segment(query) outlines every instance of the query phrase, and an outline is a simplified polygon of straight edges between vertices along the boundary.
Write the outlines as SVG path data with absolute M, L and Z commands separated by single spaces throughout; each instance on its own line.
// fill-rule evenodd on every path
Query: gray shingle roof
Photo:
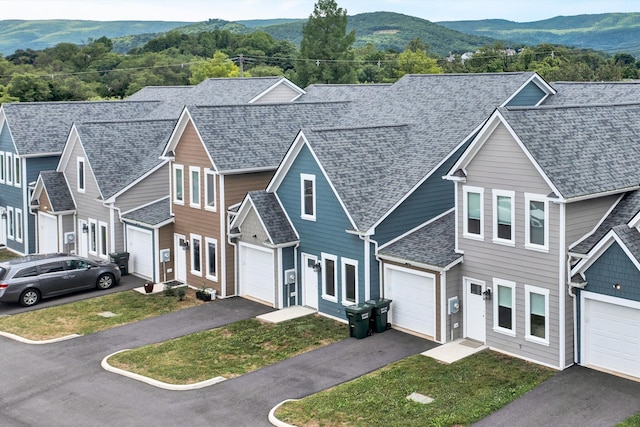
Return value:
M 63 173 L 61 173 L 54 171 L 42 171 L 40 174 L 45 189 L 51 205 L 51 211 L 56 212 L 72 211 L 76 209 L 76 207 L 65 178 Z
M 455 253 L 455 213 L 451 212 L 428 224 L 397 241 L 385 247 L 379 251 L 380 254 L 412 262 L 417 262 L 441 268 L 443 268 L 462 258 L 462 255 Z
M 248 193 L 248 197 L 250 198 L 257 213 L 262 220 L 274 245 L 296 242 L 298 238 L 294 230 L 280 204 L 273 193 L 268 193 L 265 191 L 253 191 Z
M 624 244 L 635 258 L 638 261 L 640 261 L 640 232 L 635 228 L 631 228 L 626 225 L 620 225 L 613 228 L 613 230 L 620 238 Z
M 253 78 L 213 78 L 205 80 L 194 87 L 193 91 L 189 96 L 188 104 L 215 105 L 229 105 L 246 104 L 256 97 L 270 88 L 283 79 L 283 77 L 257 77 Z
M 127 101 L 169 101 L 175 98 L 179 98 L 184 99 L 192 92 L 195 86 L 147 86 L 126 98 Z
M 102 102 L 66 102 L 20 103 L 6 104 L 2 105 L 18 153 L 23 156 L 45 154 L 60 154 L 67 139 L 72 123 L 79 121 L 114 120 L 128 120 L 135 118 L 144 117 L 159 106 L 159 102 L 138 102 L 104 101 Z
M 284 103 L 282 104 L 255 104 L 238 106 L 187 106 L 188 110 L 214 163 L 220 171 L 260 168 L 276 168 L 302 126 L 317 123 L 323 123 L 345 114 L 349 107 L 348 103 Z
M 558 82 L 550 84 L 558 91 L 555 95 L 549 97 L 544 101 L 543 105 L 557 106 L 560 105 L 595 105 L 627 103 L 636 103 L 640 102 L 640 81 L 631 81 L 629 82 Z
M 83 123 L 77 124 L 77 129 L 93 173 L 96 178 L 103 197 L 107 199 L 157 166 L 162 162 L 159 158 L 175 125 L 176 120 L 141 120 L 137 121 L 103 122 Z
M 568 199 L 611 191 L 616 191 L 636 187 L 640 182 L 640 146 L 638 142 L 640 135 L 640 104 L 633 105 L 564 107 L 510 108 L 499 109 L 501 113 L 527 149 L 564 198 Z
M 298 101 L 310 102 L 329 101 L 347 101 L 367 98 L 372 97 L 380 91 L 388 90 L 393 85 L 389 84 L 315 84 L 307 87 L 303 96 L 298 99 Z
M 133 211 L 127 213 L 123 215 L 123 219 L 139 223 L 148 225 L 152 227 L 163 223 L 173 218 L 172 217 L 170 209 L 170 202 L 169 198 L 165 198 L 156 202 Z

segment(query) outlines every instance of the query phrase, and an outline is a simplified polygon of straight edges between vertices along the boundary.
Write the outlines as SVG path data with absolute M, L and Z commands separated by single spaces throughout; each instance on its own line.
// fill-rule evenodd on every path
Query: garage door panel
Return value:
M 392 300 L 389 317 L 392 324 L 398 327 L 431 336 L 435 336 L 435 280 L 431 277 L 403 270 L 388 268 L 385 271 L 385 298 Z
M 264 250 L 244 245 L 240 245 L 240 267 L 239 278 L 240 294 L 264 301 L 273 305 L 275 302 L 274 276 L 275 272 L 274 267 L 274 255 L 272 250 Z
M 57 218 L 39 213 L 38 216 L 38 249 L 39 253 L 56 253 L 59 251 L 58 246 L 58 231 Z
M 127 234 L 127 252 L 129 252 L 129 272 L 132 273 L 149 278 L 153 278 L 153 245 L 152 234 L 146 230 L 142 230 L 132 227 L 128 227 Z

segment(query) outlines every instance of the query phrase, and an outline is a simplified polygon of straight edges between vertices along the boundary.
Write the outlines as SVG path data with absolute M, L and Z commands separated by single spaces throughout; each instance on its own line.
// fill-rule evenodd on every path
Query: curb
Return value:
M 29 339 L 13 334 L 5 332 L 0 331 L 0 336 L 2 336 L 25 344 L 36 345 L 48 344 L 55 343 L 68 340 L 82 336 L 78 334 L 73 334 L 62 337 L 45 340 L 33 340 Z
M 171 384 L 156 380 L 148 377 L 111 366 L 108 362 L 108 359 L 112 356 L 119 353 L 130 350 L 131 349 L 124 349 L 106 356 L 101 363 L 102 368 L 109 372 L 124 376 L 135 380 L 140 381 L 155 387 L 172 391 L 185 391 L 198 389 L 210 386 L 226 380 L 224 377 L 217 377 L 197 383 L 181 385 L 183 384 Z
M 271 424 L 277 427 L 296 427 L 296 426 L 286 423 L 280 420 L 275 417 L 275 411 L 281 406 L 285 403 L 292 401 L 297 401 L 300 399 L 288 399 L 281 402 L 271 409 L 268 415 L 268 419 Z

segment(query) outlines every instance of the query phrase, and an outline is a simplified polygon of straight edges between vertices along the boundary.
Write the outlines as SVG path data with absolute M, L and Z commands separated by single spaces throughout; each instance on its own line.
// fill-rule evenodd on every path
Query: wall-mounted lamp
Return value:
M 482 294 L 485 301 L 491 301 L 492 297 L 492 295 L 491 288 L 487 288 Z
M 88 233 L 89 228 L 87 224 L 86 223 L 82 225 L 82 232 L 84 233 Z
M 621 290 L 622 287 L 621 284 L 617 283 L 612 286 L 615 290 Z
M 320 262 L 316 262 L 313 266 L 313 271 L 317 273 L 321 271 L 321 264 Z
M 6 212 L 2 212 L 1 217 L 3 219 L 7 219 L 7 214 Z
M 189 241 L 181 239 L 179 243 L 180 246 L 185 250 L 187 250 L 189 247 Z

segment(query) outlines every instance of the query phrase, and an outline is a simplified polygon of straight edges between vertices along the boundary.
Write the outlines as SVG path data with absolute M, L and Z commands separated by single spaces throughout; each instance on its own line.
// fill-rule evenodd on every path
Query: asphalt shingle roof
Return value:
M 564 105 L 595 105 L 629 103 L 640 103 L 640 81 L 631 81 L 629 82 L 556 82 L 551 84 L 558 92 L 554 95 L 549 97 L 544 101 L 543 105 L 555 106 Z
M 51 211 L 56 212 L 71 211 L 77 209 L 63 173 L 54 171 L 43 171 L 40 173 L 51 207 Z
M 631 228 L 626 225 L 620 225 L 613 228 L 613 230 L 620 238 L 624 244 L 635 258 L 638 261 L 640 261 L 640 232 L 635 228 Z
M 397 241 L 385 247 L 378 252 L 382 255 L 385 255 L 409 261 L 417 262 L 437 267 L 443 268 L 460 259 L 462 255 L 455 252 L 455 213 L 451 212 L 428 224 Z
M 390 88 L 393 84 L 315 84 L 307 87 L 303 96 L 298 99 L 298 101 L 310 102 L 333 101 L 347 101 L 367 98 L 372 97 L 379 92 L 384 92 Z
M 159 159 L 175 125 L 176 120 L 140 120 L 136 121 L 104 122 L 81 123 L 76 126 L 90 165 L 103 197 L 107 199 L 163 162 Z
M 251 200 L 259 216 L 262 220 L 272 241 L 275 245 L 287 243 L 296 242 L 298 238 L 285 213 L 282 209 L 278 201 L 273 193 L 268 193 L 265 191 L 253 191 L 248 193 L 248 196 Z
M 170 207 L 170 202 L 169 198 L 165 198 L 156 202 L 133 211 L 131 211 L 123 215 L 123 219 L 152 226 L 164 223 L 172 218 Z
M 567 107 L 501 108 L 500 112 L 505 118 L 515 133 L 564 198 L 568 199 L 611 191 L 618 191 L 635 187 L 640 183 L 640 145 L 638 141 L 640 137 L 640 103 L 639 104 L 618 105 Z

